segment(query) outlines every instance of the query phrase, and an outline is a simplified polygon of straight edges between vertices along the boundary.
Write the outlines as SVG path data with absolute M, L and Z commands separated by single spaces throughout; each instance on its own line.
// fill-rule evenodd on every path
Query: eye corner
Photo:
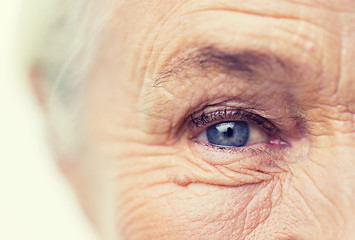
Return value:
M 273 147 L 282 148 L 287 148 L 292 147 L 291 143 L 288 141 L 287 141 L 280 137 L 273 137 L 269 140 L 269 144 Z

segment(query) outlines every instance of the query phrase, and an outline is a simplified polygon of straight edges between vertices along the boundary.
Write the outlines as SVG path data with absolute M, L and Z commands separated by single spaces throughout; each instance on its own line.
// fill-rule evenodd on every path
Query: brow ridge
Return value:
M 288 69 L 288 64 L 277 56 L 273 54 L 269 54 L 254 50 L 244 50 L 235 52 L 222 49 L 212 46 L 195 49 L 176 58 L 174 58 L 163 67 L 164 70 L 159 73 L 155 79 L 154 84 L 155 87 L 159 87 L 170 78 L 175 75 L 178 75 L 191 68 L 199 68 L 200 71 L 207 72 L 211 70 L 211 69 L 220 71 L 229 74 L 233 74 L 242 75 L 249 79 L 251 76 L 256 75 L 262 71 L 265 72 L 271 72 L 276 68 L 280 68 L 284 70 Z

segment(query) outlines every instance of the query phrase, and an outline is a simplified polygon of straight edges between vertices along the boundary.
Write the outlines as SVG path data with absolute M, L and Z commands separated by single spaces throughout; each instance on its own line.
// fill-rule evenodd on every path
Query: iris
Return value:
M 224 147 L 239 147 L 244 146 L 248 142 L 249 136 L 249 126 L 247 122 L 241 121 L 231 121 L 227 122 L 223 122 L 209 126 L 206 131 L 207 139 L 210 144 L 219 146 Z

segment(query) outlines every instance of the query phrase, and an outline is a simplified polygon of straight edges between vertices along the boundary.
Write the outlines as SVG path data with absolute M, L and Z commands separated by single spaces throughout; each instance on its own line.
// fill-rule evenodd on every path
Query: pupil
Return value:
M 233 136 L 234 130 L 233 129 L 229 127 L 225 133 L 224 134 L 225 136 L 229 138 Z
M 248 142 L 249 136 L 249 126 L 246 122 L 242 121 L 231 121 L 229 122 L 224 122 L 212 125 L 213 126 L 208 127 L 206 131 L 207 137 L 208 142 L 213 145 L 225 147 L 239 147 L 244 146 Z

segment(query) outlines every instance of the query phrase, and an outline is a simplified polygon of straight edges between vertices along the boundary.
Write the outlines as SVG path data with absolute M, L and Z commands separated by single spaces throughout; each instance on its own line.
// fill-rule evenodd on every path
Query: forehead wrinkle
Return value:
M 223 73 L 232 76 L 238 76 L 240 79 L 247 80 L 253 79 L 253 82 L 262 81 L 269 77 L 262 76 L 267 73 L 273 75 L 277 72 L 285 73 L 288 75 L 293 74 L 297 68 L 296 64 L 284 60 L 273 54 L 269 54 L 254 50 L 243 50 L 235 52 L 222 49 L 212 46 L 210 46 L 192 50 L 186 53 L 180 54 L 172 59 L 163 66 L 163 70 L 154 78 L 154 87 L 160 87 L 175 76 L 183 75 L 188 77 L 188 72 L 192 71 L 198 75 L 205 75 L 211 73 Z

